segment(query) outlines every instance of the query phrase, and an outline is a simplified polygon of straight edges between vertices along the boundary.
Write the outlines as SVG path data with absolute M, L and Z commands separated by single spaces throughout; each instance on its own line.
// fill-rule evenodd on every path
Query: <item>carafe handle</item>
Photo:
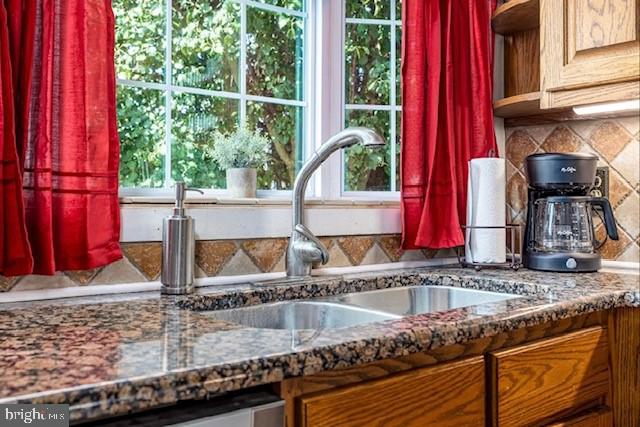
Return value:
M 604 221 L 606 232 L 609 238 L 613 240 L 619 240 L 615 219 L 612 208 L 610 204 L 609 200 L 603 197 L 592 197 L 591 202 L 592 206 L 600 207 L 604 215 Z

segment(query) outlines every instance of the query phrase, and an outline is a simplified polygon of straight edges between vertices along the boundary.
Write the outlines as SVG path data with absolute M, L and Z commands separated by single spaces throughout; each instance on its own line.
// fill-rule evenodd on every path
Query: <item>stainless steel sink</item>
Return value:
M 207 312 L 206 315 L 213 318 L 242 325 L 253 328 L 294 330 L 338 328 L 353 326 L 368 323 L 399 318 L 401 316 L 355 306 L 349 306 L 328 302 L 306 301 L 284 301 L 253 306 L 242 308 Z
M 403 316 L 445 311 L 457 308 L 509 300 L 521 297 L 518 295 L 477 290 L 456 287 L 438 286 L 412 286 L 392 288 L 358 293 L 353 293 L 324 298 L 324 301 L 382 311 L 386 313 Z
M 404 316 L 445 311 L 457 308 L 504 301 L 521 297 L 517 295 L 445 286 L 410 286 L 347 294 L 302 301 L 284 301 L 234 309 L 209 311 L 203 314 L 209 317 L 253 328 L 291 330 L 318 330 L 332 328 L 339 328 L 400 318 Z

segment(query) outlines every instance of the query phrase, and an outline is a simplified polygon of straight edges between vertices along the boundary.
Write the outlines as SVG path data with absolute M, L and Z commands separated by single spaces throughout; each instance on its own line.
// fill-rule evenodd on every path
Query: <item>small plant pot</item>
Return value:
M 226 170 L 227 190 L 227 194 L 232 198 L 256 198 L 257 173 L 255 168 L 231 168 Z

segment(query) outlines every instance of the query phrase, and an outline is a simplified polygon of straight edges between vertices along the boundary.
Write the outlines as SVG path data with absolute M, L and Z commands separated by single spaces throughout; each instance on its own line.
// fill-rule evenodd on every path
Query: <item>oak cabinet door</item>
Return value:
M 608 359 L 609 354 L 606 330 L 600 327 L 591 328 L 507 349 L 489 353 L 488 358 L 490 392 L 490 406 L 492 414 L 492 425 L 502 427 L 538 426 L 544 424 L 546 420 L 562 419 L 589 407 L 604 403 L 610 389 L 610 377 Z
M 541 107 L 546 108 L 566 107 L 601 102 L 635 99 L 640 98 L 640 0 L 540 0 L 541 84 L 542 88 Z
M 573 417 L 567 420 L 547 425 L 546 427 L 613 427 L 613 419 L 611 410 L 605 407 L 597 410 Z
M 484 361 L 482 356 L 430 367 L 420 368 L 380 379 L 321 392 L 301 397 L 298 409 L 298 425 L 306 427 L 351 427 L 355 426 L 414 427 L 436 426 L 441 427 L 483 426 L 485 405 L 484 369 Z

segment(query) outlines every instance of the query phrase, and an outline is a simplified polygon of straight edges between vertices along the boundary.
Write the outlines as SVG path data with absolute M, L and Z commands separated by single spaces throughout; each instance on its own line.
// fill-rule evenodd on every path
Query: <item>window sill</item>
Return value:
M 187 211 L 195 220 L 196 239 L 201 240 L 219 240 L 288 237 L 292 229 L 291 201 L 287 199 L 220 199 L 208 197 L 188 199 Z M 380 200 L 376 201 L 352 199 L 333 200 L 308 199 L 306 203 L 306 223 L 317 236 L 334 236 L 384 234 L 395 234 L 401 231 L 400 205 L 398 201 L 390 200 Z M 121 242 L 162 241 L 162 219 L 172 214 L 172 199 L 163 197 L 128 197 L 122 199 L 121 212 Z
M 230 199 L 205 196 L 188 197 L 185 201 L 186 204 L 199 207 L 208 205 L 229 206 L 245 206 L 249 205 L 260 206 L 291 206 L 291 198 L 242 198 Z M 346 206 L 365 207 L 394 206 L 398 207 L 401 204 L 397 198 L 382 199 L 354 198 L 348 198 L 328 200 L 317 198 L 305 198 L 305 205 L 312 206 L 342 207 Z M 119 198 L 121 205 L 172 205 L 174 201 L 173 197 L 161 196 L 127 196 Z

